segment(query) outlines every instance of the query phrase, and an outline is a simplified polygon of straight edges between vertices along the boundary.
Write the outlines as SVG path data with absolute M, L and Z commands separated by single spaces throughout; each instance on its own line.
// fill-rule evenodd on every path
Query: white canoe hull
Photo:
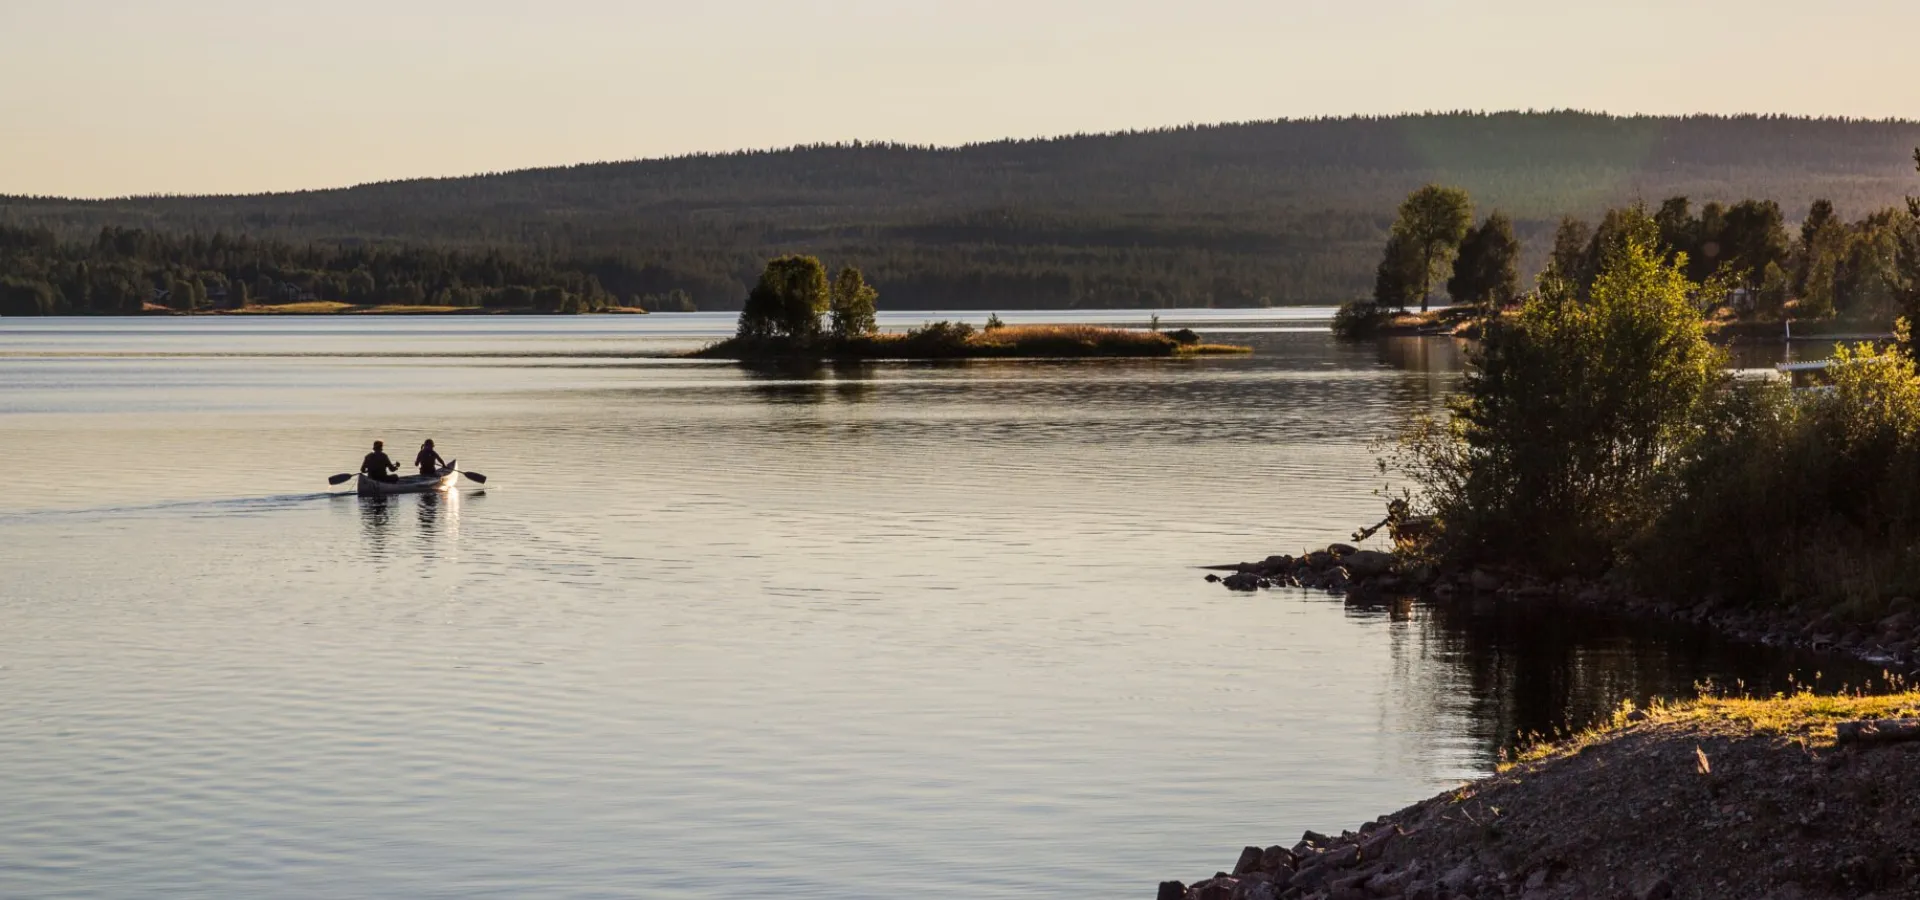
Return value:
M 376 481 L 363 474 L 357 477 L 357 494 L 364 496 L 373 496 L 438 492 L 452 489 L 460 476 L 452 461 L 434 475 L 428 476 L 417 475 L 402 477 L 393 482 Z

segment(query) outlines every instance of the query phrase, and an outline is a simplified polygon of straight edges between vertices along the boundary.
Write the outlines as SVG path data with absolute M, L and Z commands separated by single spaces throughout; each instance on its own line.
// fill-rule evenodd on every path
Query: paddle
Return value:
M 488 481 L 487 476 L 478 473 L 464 471 L 460 473 L 467 478 L 472 480 L 477 483 L 483 485 Z
M 333 476 L 328 479 L 329 485 L 337 486 L 355 478 L 355 474 L 347 473 Z

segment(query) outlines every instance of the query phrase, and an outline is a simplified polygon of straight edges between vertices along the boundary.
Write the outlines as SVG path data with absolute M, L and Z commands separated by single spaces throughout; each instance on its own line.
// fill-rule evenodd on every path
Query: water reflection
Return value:
M 370 559 L 384 560 L 404 554 L 412 558 L 433 559 L 443 557 L 459 537 L 462 507 L 484 496 L 484 491 L 463 492 L 453 490 L 407 495 L 358 497 L 362 532 Z M 410 506 L 414 524 L 415 546 L 404 551 L 395 545 L 405 538 L 404 532 L 396 530 L 396 520 L 405 518 Z
M 872 398 L 880 363 L 845 361 L 828 363 L 795 360 L 766 363 L 741 363 L 740 370 L 747 375 L 749 388 L 755 396 L 770 404 L 823 404 L 831 399 L 849 403 L 862 403 Z
M 1605 719 L 1627 699 L 1642 706 L 1657 698 L 1692 698 L 1703 688 L 1764 695 L 1807 687 L 1825 691 L 1885 686 L 1883 669 L 1857 660 L 1736 642 L 1697 627 L 1608 617 L 1580 610 L 1514 600 L 1469 599 L 1434 603 L 1400 600 L 1383 607 L 1349 607 L 1349 616 L 1392 618 L 1391 643 L 1395 675 L 1415 714 L 1434 722 L 1453 714 L 1465 717 L 1484 766 L 1494 764 L 1501 752 L 1536 740 L 1581 730 Z

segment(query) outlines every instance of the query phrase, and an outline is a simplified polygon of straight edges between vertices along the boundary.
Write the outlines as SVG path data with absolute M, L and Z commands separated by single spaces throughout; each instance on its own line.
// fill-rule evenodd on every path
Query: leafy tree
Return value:
M 1675 196 L 1664 201 L 1654 217 L 1658 232 L 1660 246 L 1666 250 L 1669 260 L 1682 253 L 1693 259 L 1698 256 L 1699 221 L 1692 216 L 1690 200 L 1684 196 Z
M 1438 551 L 1460 563 L 1479 559 L 1522 560 L 1543 572 L 1597 572 L 1611 565 L 1621 550 L 1657 514 L 1656 477 L 1680 460 L 1701 410 L 1724 379 L 1722 354 L 1709 344 L 1692 296 L 1701 288 L 1641 234 L 1658 231 L 1649 217 L 1644 228 L 1628 228 L 1623 243 L 1607 252 L 1586 303 L 1551 297 L 1530 299 L 1517 314 L 1492 321 L 1447 421 L 1423 420 L 1410 431 L 1395 459 L 1413 478 L 1442 525 Z M 1555 279 L 1550 290 L 1565 290 L 1565 282 Z
M 1437 273 L 1444 273 L 1473 223 L 1472 205 L 1468 194 L 1462 189 L 1430 184 L 1411 193 L 1401 205 L 1393 231 L 1421 261 L 1417 285 L 1423 313 L 1429 309 L 1433 281 Z
M 1382 259 L 1377 269 L 1374 296 L 1375 305 L 1383 309 L 1390 307 L 1403 310 L 1414 300 L 1421 296 L 1423 258 L 1415 245 L 1396 232 L 1389 237 Z
M 789 255 L 770 260 L 747 300 L 739 320 L 738 334 L 745 338 L 783 337 L 801 341 L 812 340 L 820 335 L 820 316 L 829 309 L 830 291 L 826 270 L 819 260 L 811 256 Z
M 1452 274 L 1446 286 L 1449 294 L 1455 302 L 1469 303 L 1488 309 L 1497 309 L 1513 302 L 1519 295 L 1518 259 L 1520 247 L 1510 220 L 1496 210 L 1479 227 L 1471 228 L 1461 243 Z
M 1570 216 L 1562 219 L 1556 231 L 1547 269 L 1547 273 L 1554 279 L 1575 287 L 1577 292 L 1584 292 L 1585 287 L 1591 282 L 1592 274 L 1589 268 L 1588 253 L 1594 237 L 1592 229 L 1585 221 Z
M 1769 263 L 1764 273 L 1759 289 L 1754 295 L 1754 308 L 1756 312 L 1771 317 L 1778 317 L 1784 309 L 1786 303 L 1792 292 L 1791 278 L 1778 263 Z
M 1801 224 L 1800 239 L 1793 252 L 1793 288 L 1796 293 L 1804 292 L 1816 251 L 1816 246 L 1833 231 L 1835 226 L 1839 225 L 1832 202 L 1824 198 L 1813 200 L 1806 217 Z
M 838 339 L 866 336 L 876 331 L 876 304 L 878 293 L 866 283 L 859 269 L 850 266 L 842 269 L 832 285 L 830 300 L 831 335 Z
M 1743 200 L 1727 210 L 1721 240 L 1721 269 L 1730 281 L 1751 290 L 1758 289 L 1767 266 L 1787 263 L 1790 250 L 1780 206 L 1774 201 Z

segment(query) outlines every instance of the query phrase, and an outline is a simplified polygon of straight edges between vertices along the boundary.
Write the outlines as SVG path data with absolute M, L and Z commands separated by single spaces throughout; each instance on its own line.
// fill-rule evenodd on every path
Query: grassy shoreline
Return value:
M 909 332 L 876 334 L 847 338 L 825 338 L 807 344 L 781 338 L 730 338 L 687 355 L 691 358 L 747 361 L 811 360 L 838 361 L 997 358 L 1173 358 L 1249 354 L 1250 347 L 1203 342 L 1189 331 L 1166 333 L 1081 325 L 1043 325 L 1011 326 L 979 331 L 943 322 Z
M 1758 699 L 1713 697 L 1643 710 L 1623 706 L 1607 724 L 1569 740 L 1542 746 L 1502 765 L 1497 772 L 1336 837 L 1308 832 L 1293 846 L 1248 847 L 1231 873 L 1189 885 L 1163 883 L 1162 900 L 1289 897 L 1734 897 L 1856 898 L 1909 896 L 1920 883 L 1920 815 L 1920 691 L 1875 696 L 1792 695 Z

